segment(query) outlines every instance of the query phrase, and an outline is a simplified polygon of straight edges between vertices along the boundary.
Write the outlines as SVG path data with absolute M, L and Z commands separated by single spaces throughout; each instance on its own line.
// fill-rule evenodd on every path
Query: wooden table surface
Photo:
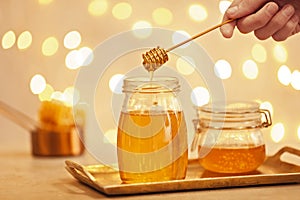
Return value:
M 276 185 L 270 186 L 248 187 L 224 189 L 197 190 L 192 191 L 165 193 L 110 197 L 106 196 L 91 188 L 82 184 L 72 177 L 65 169 L 65 160 L 69 159 L 84 164 L 93 164 L 97 163 L 92 156 L 86 152 L 82 155 L 77 157 L 35 157 L 31 155 L 30 142 L 30 134 L 6 120 L 0 118 L 0 124 L 2 128 L 0 135 L 0 200 L 28 199 L 31 200 L 35 199 L 50 200 L 69 200 L 82 199 L 86 200 L 93 199 L 117 199 L 140 200 L 157 199 L 169 200 L 173 199 L 186 200 L 200 199 L 201 200 L 220 199 L 225 200 L 229 199 L 232 200 L 236 199 L 240 200 L 253 199 L 264 199 L 268 200 L 272 199 L 281 200 L 279 199 L 287 200 L 300 199 L 300 184 Z
M 78 157 L 65 157 L 61 158 L 37 157 L 32 156 L 29 152 L 23 152 L 19 150 L 14 151 L 1 149 L 0 158 L 1 177 L 0 175 L 0 199 L 4 200 L 9 199 L 30 199 L 57 200 L 61 199 L 65 200 L 72 199 L 112 199 L 80 183 L 69 174 L 64 168 L 66 159 L 70 159 L 80 163 L 93 163 L 93 158 L 87 153 Z M 115 199 L 162 199 L 166 200 L 171 199 L 178 199 L 182 200 L 189 199 L 220 199 L 224 200 L 229 199 L 277 199 L 300 199 L 300 184 L 290 184 L 288 185 L 262 186 L 256 187 L 251 187 L 224 189 L 205 190 L 178 192 L 128 196 L 123 196 L 113 197 Z

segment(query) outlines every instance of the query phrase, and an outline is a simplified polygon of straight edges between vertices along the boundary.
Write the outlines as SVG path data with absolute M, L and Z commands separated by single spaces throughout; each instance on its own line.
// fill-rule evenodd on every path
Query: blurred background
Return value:
M 200 0 L 173 1 L 169 0 L 161 1 L 157 0 L 147 1 L 129 0 L 125 1 L 103 0 L 66 0 L 62 1 L 54 0 L 1 0 L 0 5 L 0 37 L 1 41 L 0 54 L 1 65 L 0 70 L 0 100 L 36 119 L 41 101 L 55 99 L 76 103 L 76 99 L 80 99 L 80 92 L 73 86 L 80 68 L 88 66 L 93 61 L 93 50 L 98 44 L 121 32 L 156 27 L 168 29 L 187 37 L 191 36 L 221 22 L 222 15 L 231 2 L 223 0 Z M 300 42 L 300 35 L 296 35 L 283 42 L 276 42 L 271 39 L 260 41 L 255 38 L 253 34 L 242 35 L 237 30 L 231 39 L 224 39 L 218 29 L 194 41 L 204 48 L 214 63 L 214 70 L 217 77 L 222 80 L 227 99 L 255 100 L 261 103 L 261 107 L 269 109 L 272 113 L 273 125 L 267 129 L 263 130 L 269 155 L 281 147 L 287 145 L 300 148 L 300 70 L 298 53 Z M 6 149 L 17 150 L 21 152 L 30 152 L 30 134 L 0 115 L 1 132 L 0 137 L 0 149 Z M 196 105 L 207 103 L 210 97 L 209 92 L 202 83 L 197 84 L 197 80 L 193 80 L 193 58 L 178 58 L 171 63 L 177 72 L 194 82 L 193 94 L 199 97 Z M 110 67 L 101 85 L 104 95 L 121 92 L 114 83 L 124 77 L 124 70 L 119 67 Z M 114 122 L 108 121 L 103 131 L 113 142 L 117 130 Z M 147 37 L 147 32 L 137 33 L 136 37 Z M 95 105 L 100 110 L 101 106 L 109 108 L 105 105 Z M 130 65 L 130 60 L 120 62 Z M 101 112 L 108 115 L 109 110 Z M 175 36 L 174 43 L 178 43 Z

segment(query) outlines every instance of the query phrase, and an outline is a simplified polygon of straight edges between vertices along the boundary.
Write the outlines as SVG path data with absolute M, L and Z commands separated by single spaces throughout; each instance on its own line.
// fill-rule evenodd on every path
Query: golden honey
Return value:
M 121 112 L 118 127 L 118 137 L 117 141 L 118 151 L 118 158 L 121 180 L 126 183 L 139 182 L 161 181 L 179 179 L 185 178 L 188 161 L 188 157 L 186 131 L 186 126 L 183 114 L 181 111 L 168 111 L 161 113 L 152 113 L 149 111 L 142 112 L 138 111 L 133 111 L 131 112 Z
M 210 149 L 207 147 L 199 147 L 199 151 L 203 150 L 209 152 L 205 157 L 199 159 L 200 163 L 205 169 L 216 172 L 223 173 L 244 173 L 256 170 L 265 160 L 265 145 L 256 146 L 252 145 L 248 145 L 243 147 L 214 147 Z

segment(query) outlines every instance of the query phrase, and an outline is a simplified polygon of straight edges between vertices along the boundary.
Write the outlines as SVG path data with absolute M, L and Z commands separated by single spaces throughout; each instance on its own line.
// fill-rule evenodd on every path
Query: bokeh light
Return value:
M 172 36 L 172 41 L 174 45 L 175 45 L 184 41 L 190 38 L 191 37 L 190 34 L 189 35 L 186 31 L 180 30 L 179 31 L 175 31 Z M 191 44 L 189 42 L 185 44 L 178 47 L 179 48 L 185 48 Z
M 109 87 L 112 92 L 116 94 L 122 94 L 122 91 L 123 81 L 125 77 L 123 74 L 116 74 L 112 76 L 109 81 Z
M 210 95 L 207 89 L 203 87 L 197 87 L 193 89 L 191 94 L 191 98 L 192 102 L 195 106 L 202 106 L 208 103 L 210 98 Z
M 192 19 L 196 21 L 202 21 L 206 19 L 208 15 L 207 12 L 206 8 L 203 6 L 199 4 L 194 4 L 189 7 L 189 14 L 191 18 Z
M 272 117 L 273 115 L 274 110 L 273 112 L 273 105 L 268 101 L 264 101 L 266 102 L 262 102 L 260 105 L 260 109 L 264 109 L 269 110 L 269 111 Z
M 64 102 L 67 106 L 71 106 L 75 105 L 79 102 L 80 98 L 80 95 L 78 90 L 72 86 L 70 87 L 68 87 L 64 90 L 63 95 Z
M 68 69 L 70 69 L 74 70 L 80 68 L 78 67 L 87 66 L 93 61 L 94 55 L 92 49 L 91 49 L 88 47 L 83 47 L 78 50 L 73 50 L 69 52 L 66 56 L 65 60 L 65 64 Z
M 92 49 L 88 47 L 83 47 L 79 49 L 79 53 L 80 57 L 78 58 L 80 58 L 79 63 L 80 61 L 80 66 L 87 66 L 92 62 L 94 58 L 94 54 Z
M 51 96 L 51 99 L 56 100 L 63 102 L 65 101 L 65 99 L 63 93 L 60 91 L 54 91 Z
M 65 48 L 70 49 L 74 49 L 78 47 L 80 45 L 81 41 L 81 36 L 79 32 L 77 31 L 71 31 L 67 33 L 64 38 L 64 44 Z
M 16 37 L 15 33 L 11 30 L 7 32 L 3 35 L 2 40 L 2 48 L 4 49 L 8 49 L 12 47 L 15 43 L 16 39 Z
M 71 51 L 66 55 L 65 62 L 67 68 L 70 69 L 75 70 L 73 69 L 78 69 L 81 65 L 80 52 L 77 50 L 73 50 Z
M 274 124 L 271 130 L 271 136 L 272 140 L 276 143 L 278 143 L 284 138 L 285 130 L 284 125 L 281 123 L 277 123 L 275 124 Z
M 107 143 L 113 144 L 117 144 L 117 130 L 115 127 L 114 129 L 110 129 L 108 130 L 104 133 L 106 141 L 105 139 L 106 144 Z
M 51 3 L 52 3 L 53 0 L 38 0 L 39 4 L 43 5 L 47 5 Z
M 277 60 L 279 62 L 283 63 L 287 61 L 288 55 L 287 51 L 284 46 L 283 46 L 280 44 L 276 44 L 273 50 L 273 54 L 276 61 Z
M 43 55 L 47 56 L 51 56 L 55 54 L 57 52 L 59 45 L 58 40 L 54 37 L 47 37 L 49 38 L 45 39 L 42 45 L 42 51 Z
M 231 4 L 232 2 L 228 0 L 221 0 L 219 3 L 219 12 L 220 10 L 221 14 L 224 14 L 228 8 Z
M 49 101 L 51 100 L 51 96 L 54 91 L 53 87 L 51 85 L 47 84 L 46 85 L 46 86 L 44 90 L 40 93 L 38 95 L 40 101 Z
M 152 14 L 152 17 L 155 23 L 162 26 L 164 25 L 168 25 L 172 23 L 173 16 L 171 11 L 165 8 L 158 8 L 154 10 Z
M 246 60 L 243 64 L 242 68 L 244 76 L 249 79 L 256 79 L 258 75 L 258 67 L 256 63 L 252 60 Z
M 117 19 L 122 20 L 126 19 L 130 17 L 132 13 L 132 7 L 129 3 L 123 2 L 119 2 L 121 3 L 118 3 L 113 7 L 112 12 L 113 16 Z
M 32 93 L 35 94 L 40 94 L 46 87 L 46 81 L 44 77 L 45 76 L 39 75 L 41 74 L 37 74 L 33 76 L 30 81 L 30 88 Z
M 292 87 L 296 90 L 300 90 L 300 71 L 297 70 L 293 71 L 293 72 L 291 76 L 291 83 Z
M 32 36 L 30 32 L 29 31 L 26 31 L 22 32 L 19 36 L 17 41 L 17 45 L 20 50 L 23 50 L 29 48 L 29 47 L 32 43 Z
M 256 44 L 252 47 L 252 51 L 251 51 L 253 59 L 258 62 L 261 63 L 262 63 L 266 62 L 267 58 L 267 52 L 264 46 L 260 44 Z
M 279 69 L 277 73 L 277 76 L 280 83 L 287 86 L 288 85 L 291 83 L 292 78 L 292 74 L 288 66 L 284 65 L 282 65 Z
M 216 76 L 222 79 L 227 79 L 231 76 L 232 72 L 232 68 L 229 62 L 223 59 L 219 60 L 215 63 L 214 69 L 214 73 L 215 71 Z
M 139 38 L 146 38 L 150 36 L 152 32 L 152 26 L 149 22 L 145 21 L 139 21 L 135 23 L 134 23 L 132 28 L 133 32 L 134 35 Z
M 188 75 L 192 74 L 195 70 L 195 63 L 193 59 L 193 58 L 186 56 L 181 56 L 183 57 L 179 57 L 176 62 L 176 67 L 179 73 L 183 74 L 184 75 Z
M 99 16 L 103 15 L 107 11 L 108 5 L 108 4 L 106 0 L 93 0 L 89 3 L 88 8 L 88 12 L 93 16 Z

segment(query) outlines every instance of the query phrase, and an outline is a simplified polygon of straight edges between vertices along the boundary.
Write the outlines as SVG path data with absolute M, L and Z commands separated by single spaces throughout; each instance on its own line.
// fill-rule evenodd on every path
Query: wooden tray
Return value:
M 281 157 L 285 152 L 295 155 L 300 156 L 300 150 L 289 147 L 284 147 L 274 155 L 267 158 L 265 162 L 255 171 L 248 174 L 238 175 L 219 174 L 206 171 L 201 167 L 197 160 L 190 160 L 188 167 L 186 179 L 181 180 L 158 182 L 137 183 L 131 184 L 123 184 L 119 177 L 118 171 L 106 166 L 97 164 L 98 165 L 92 165 L 84 166 L 69 160 L 65 161 L 67 171 L 75 178 L 81 182 L 107 195 L 141 194 L 146 193 L 178 191 L 217 188 L 225 188 L 247 186 L 252 186 L 278 184 L 295 183 L 300 183 L 300 166 L 293 164 L 281 161 Z

